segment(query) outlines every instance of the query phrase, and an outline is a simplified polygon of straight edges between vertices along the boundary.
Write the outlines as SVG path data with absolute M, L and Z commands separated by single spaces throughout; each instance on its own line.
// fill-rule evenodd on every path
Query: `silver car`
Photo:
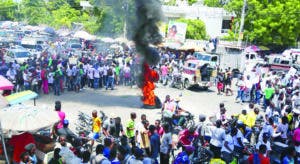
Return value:
M 8 49 L 4 58 L 5 58 L 5 61 L 10 62 L 14 62 L 16 59 L 17 63 L 23 64 L 22 63 L 27 61 L 27 60 L 31 55 L 31 53 L 25 49 Z

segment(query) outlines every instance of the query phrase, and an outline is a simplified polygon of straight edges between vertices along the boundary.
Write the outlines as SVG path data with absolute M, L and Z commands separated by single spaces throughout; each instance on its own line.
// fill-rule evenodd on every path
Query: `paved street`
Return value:
M 160 109 L 142 109 L 140 108 L 142 104 L 140 98 L 141 93 L 139 89 L 132 89 L 129 87 L 118 86 L 115 90 L 103 90 L 105 89 L 95 90 L 88 88 L 79 93 L 69 92 L 65 91 L 61 96 L 55 96 L 51 93 L 50 95 L 41 95 L 37 102 L 38 107 L 48 108 L 50 110 L 54 110 L 54 102 L 59 99 L 62 103 L 62 110 L 66 112 L 67 116 L 71 123 L 72 130 L 76 120 L 78 111 L 81 111 L 90 114 L 92 110 L 102 110 L 108 115 L 111 113 L 121 117 L 123 124 L 129 119 L 129 114 L 134 111 L 137 113 L 139 118 L 142 113 L 146 114 L 151 124 L 155 122 L 153 121 L 160 118 Z M 159 85 L 154 92 L 158 95 L 162 101 L 167 94 L 174 98 L 182 94 L 181 101 L 180 103 L 182 108 L 189 111 L 197 116 L 201 113 L 209 116 L 218 111 L 218 105 L 220 102 L 224 102 L 229 114 L 240 112 L 242 105 L 234 102 L 234 97 L 232 96 L 217 95 L 214 88 L 208 91 L 202 91 L 198 90 L 194 91 L 188 90 L 181 90 L 165 87 Z M 29 101 L 26 103 L 32 105 L 33 101 Z

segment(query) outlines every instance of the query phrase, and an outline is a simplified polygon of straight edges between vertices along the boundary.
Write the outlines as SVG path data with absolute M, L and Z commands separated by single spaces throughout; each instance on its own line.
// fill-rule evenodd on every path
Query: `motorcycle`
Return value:
M 194 116 L 190 112 L 186 111 L 184 113 L 180 114 L 179 118 L 174 116 L 176 115 L 169 111 L 164 111 L 162 112 L 162 116 L 161 118 L 162 124 L 166 124 L 165 123 L 169 124 L 170 128 L 172 133 L 177 134 L 183 129 L 186 129 L 194 126 L 195 125 Z M 181 117 L 184 118 L 183 122 L 181 126 L 179 124 L 179 120 Z
M 172 76 L 171 78 L 171 81 L 169 85 L 170 87 L 179 89 L 183 90 L 184 89 L 184 85 L 182 80 L 182 76 L 180 75 L 176 76 Z

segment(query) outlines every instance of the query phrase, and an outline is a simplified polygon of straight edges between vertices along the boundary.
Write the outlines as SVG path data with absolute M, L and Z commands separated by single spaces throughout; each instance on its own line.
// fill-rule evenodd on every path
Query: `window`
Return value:
M 231 20 L 223 20 L 222 23 L 222 29 L 230 29 L 231 27 Z
M 280 62 L 280 58 L 276 58 L 274 59 L 274 63 L 275 63 L 279 64 Z
M 246 59 L 249 59 L 249 54 L 247 54 L 245 55 Z
M 192 63 L 188 63 L 188 67 L 191 68 L 196 68 L 196 64 Z
M 288 65 L 289 63 L 289 61 L 285 60 L 283 60 L 279 63 L 282 64 Z
M 212 63 L 213 62 L 217 62 L 218 61 L 218 57 L 216 56 L 215 56 L 211 58 Z
M 16 52 L 15 55 L 17 58 L 22 58 L 29 57 L 29 53 L 24 51 L 25 52 Z

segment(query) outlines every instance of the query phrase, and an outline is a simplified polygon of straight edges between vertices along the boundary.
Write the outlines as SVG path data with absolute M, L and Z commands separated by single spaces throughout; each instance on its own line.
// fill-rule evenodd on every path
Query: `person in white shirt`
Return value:
M 244 137 L 242 133 L 238 128 L 237 131 L 237 132 L 235 136 L 233 137 L 234 141 L 234 151 L 241 156 L 244 149 L 244 146 L 243 141 Z
M 216 126 L 217 128 L 212 131 L 212 136 L 210 142 L 210 150 L 214 153 L 214 157 L 216 158 L 220 158 L 221 154 L 222 143 L 225 138 L 225 130 L 221 127 L 222 123 L 221 119 L 216 121 Z
M 99 87 L 102 88 L 103 86 L 103 80 L 104 68 L 102 64 L 101 64 L 98 69 L 99 71 Z
M 17 74 L 15 69 L 12 67 L 10 67 L 6 73 L 6 76 L 8 79 L 9 80 L 12 82 L 15 82 L 16 78 L 16 74 Z
M 100 74 L 99 67 L 97 64 L 94 69 L 94 75 L 93 73 L 94 77 L 94 89 L 95 89 L 99 88 L 99 84 Z
M 73 87 L 72 80 L 72 68 L 71 70 L 70 65 L 68 65 L 66 71 L 66 76 L 67 74 L 66 79 L 66 85 L 68 89 L 68 91 L 71 91 Z
M 108 76 L 107 77 L 107 72 L 109 68 L 107 65 L 104 65 L 103 70 L 103 84 L 106 85 Z
M 129 66 L 128 65 L 127 63 L 126 65 L 123 69 L 124 75 L 124 84 L 125 86 L 129 84 L 130 84 L 131 74 L 130 75 L 131 71 L 131 70 Z
M 225 161 L 227 163 L 228 163 L 232 162 L 233 158 L 234 146 L 234 141 L 233 137 L 237 135 L 237 130 L 238 129 L 235 128 L 231 129 L 231 130 L 230 134 L 227 134 L 223 143 L 221 150 L 221 159 Z
M 162 137 L 160 148 L 160 162 L 161 164 L 165 163 L 167 164 L 169 163 L 170 155 L 170 151 L 172 147 L 172 135 L 170 131 L 169 130 L 169 124 L 165 124 L 163 127 L 165 132 Z
M 93 88 L 94 82 L 94 69 L 91 65 L 88 69 L 87 78 L 88 76 L 88 86 L 92 88 Z
M 267 150 L 267 154 L 264 155 L 266 156 L 270 153 L 272 149 L 271 150 L 271 145 L 269 140 L 270 136 L 268 133 L 264 133 L 263 135 L 263 139 L 257 142 L 256 146 L 255 147 L 258 152 L 260 145 L 264 144 L 265 146 L 266 144 Z

